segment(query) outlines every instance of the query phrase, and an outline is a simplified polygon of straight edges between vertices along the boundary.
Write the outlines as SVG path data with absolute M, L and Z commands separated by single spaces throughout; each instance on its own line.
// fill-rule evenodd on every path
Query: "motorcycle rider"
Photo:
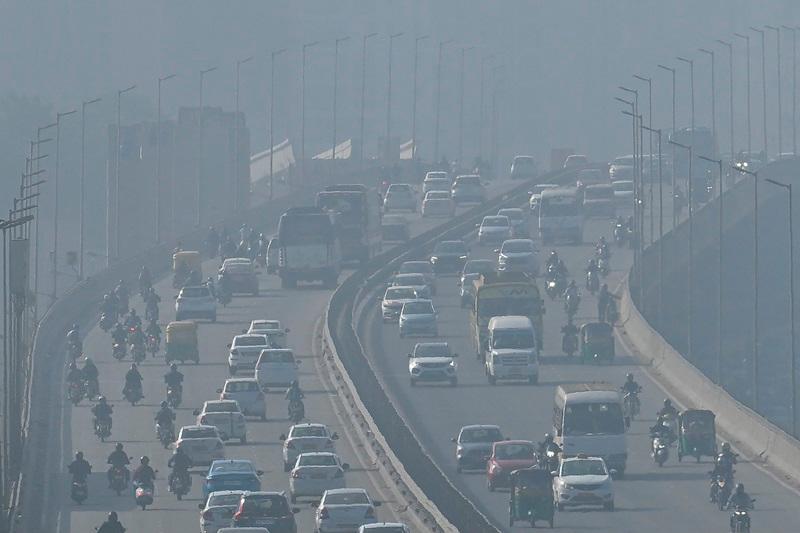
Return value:
M 107 520 L 97 529 L 97 533 L 125 533 L 126 528 L 122 526 L 118 519 L 117 512 L 111 511 L 108 515 Z
M 174 412 L 169 407 L 167 401 L 162 401 L 160 405 L 160 409 L 155 416 L 154 419 L 157 425 L 167 428 L 170 434 L 174 435 L 174 423 L 176 416 Z
M 96 405 L 92 407 L 91 411 L 94 416 L 94 425 L 97 426 L 100 421 L 106 421 L 110 430 L 112 426 L 112 418 L 113 410 L 112 406 L 108 405 L 104 396 L 100 396 Z
M 117 443 L 113 452 L 107 457 L 107 464 L 111 465 L 107 473 L 109 488 L 112 488 L 112 473 L 114 469 L 124 469 L 125 475 L 125 483 L 128 484 L 129 472 L 125 467 L 131 463 L 126 452 L 124 451 L 122 443 Z
M 143 455 L 140 459 L 140 464 L 133 473 L 133 482 L 138 484 L 143 487 L 154 488 L 155 472 L 152 467 L 149 466 L 149 458 Z
M 743 483 L 737 483 L 735 490 L 731 495 L 728 501 L 727 506 L 728 509 L 734 508 L 753 509 L 753 501 L 749 494 L 745 492 L 744 485 Z
M 168 461 L 168 467 L 173 469 L 172 470 L 168 478 L 168 486 L 171 487 L 174 479 L 177 478 L 182 478 L 184 481 L 184 485 L 188 487 L 191 479 L 188 471 L 193 465 L 191 458 L 184 452 L 182 448 L 176 448 L 174 454 Z
M 124 324 L 126 328 L 141 327 L 141 318 L 137 314 L 135 309 L 131 308 L 128 315 L 125 318 L 125 322 Z
M 84 361 L 84 364 L 81 370 L 84 380 L 87 384 L 87 388 L 90 390 L 99 391 L 99 371 L 91 359 L 87 357 Z
M 733 467 L 737 462 L 737 454 L 733 453 L 729 443 L 726 442 L 722 444 L 721 451 L 717 456 L 715 460 L 714 474 L 723 475 L 728 479 L 732 478 L 733 471 Z
M 624 393 L 630 393 L 635 395 L 639 393 L 642 389 L 640 385 L 634 380 L 634 375 L 630 372 L 626 374 L 626 380 L 621 389 Z
M 68 465 L 68 471 L 72 476 L 73 483 L 85 483 L 88 476 L 91 472 L 92 468 L 89 462 L 84 459 L 84 455 L 82 451 L 78 451 L 75 455 L 75 460 Z
M 213 277 L 208 277 L 205 283 L 206 287 L 207 286 L 212 298 L 217 299 L 217 293 L 215 283 Z
M 219 275 L 218 280 L 217 293 L 220 299 L 229 299 L 232 293 L 231 291 L 230 282 L 229 278 L 227 274 L 223 272 L 223 273 Z
M 291 403 L 300 401 L 304 398 L 304 394 L 301 389 L 298 380 L 293 380 L 290 385 L 285 394 L 285 398 Z
M 608 310 L 611 303 L 612 299 L 618 299 L 620 298 L 610 292 L 606 283 L 601 286 L 597 296 L 598 302 L 597 304 L 599 321 L 603 322 L 607 320 Z
M 565 347 L 566 343 L 566 339 L 570 337 L 577 337 L 579 330 L 574 324 L 571 317 L 568 317 L 567 324 L 561 327 L 562 337 L 562 347 Z
M 161 301 L 161 298 L 158 296 L 153 287 L 150 287 L 144 297 L 146 309 L 146 315 L 148 314 L 152 317 L 158 318 L 158 305 Z
M 219 249 L 219 236 L 214 226 L 210 226 L 207 233 L 206 242 L 207 249 L 209 258 L 215 258 Z
M 593 259 L 590 259 L 586 269 L 587 274 L 588 273 L 594 273 L 595 275 L 599 275 L 599 267 L 595 258 L 591 258 Z
M 127 339 L 127 331 L 121 323 L 117 322 L 111 332 L 111 335 L 114 342 L 115 343 L 124 345 Z
M 579 294 L 578 293 L 578 289 L 575 280 L 571 280 L 569 284 L 564 293 L 564 297 L 568 299 L 573 299 L 578 298 Z
M 142 398 L 144 398 L 142 387 L 143 378 L 138 370 L 136 363 L 134 361 L 125 376 L 125 383 L 122 394 L 125 398 L 131 390 L 139 390 Z
M 103 297 L 103 301 L 100 307 L 101 314 L 104 314 L 112 320 L 117 320 L 117 309 L 118 303 L 116 299 L 112 293 L 106 293 Z
M 158 323 L 154 318 L 148 324 L 145 333 L 147 336 L 151 336 L 155 337 L 158 341 L 160 343 L 162 331 Z
M 553 436 L 549 433 L 545 433 L 543 442 L 538 444 L 538 450 L 539 454 L 544 455 L 549 451 L 553 451 L 557 454 L 561 453 L 562 451 L 561 447 L 556 443 L 554 441 Z
M 676 418 L 678 414 L 678 410 L 673 406 L 671 400 L 667 397 L 663 402 L 663 407 L 657 412 L 657 416 L 664 416 L 672 418 Z
M 598 258 L 603 260 L 608 261 L 610 254 L 607 241 L 604 236 L 601 236 L 596 246 L 596 254 Z
M 147 266 L 143 265 L 140 270 L 138 277 L 140 292 L 144 295 L 148 293 L 150 288 L 152 288 L 152 277 L 150 272 Z
M 675 435 L 667 420 L 663 415 L 659 415 L 654 426 L 650 427 L 650 434 L 651 438 L 659 437 L 668 445 L 672 443 L 675 439 Z
M 557 266 L 560 259 L 556 250 L 552 250 L 546 262 L 545 269 L 545 270 L 549 270 L 551 266 Z
M 72 386 L 74 384 L 82 385 L 84 380 L 84 376 L 82 370 L 77 367 L 75 361 L 71 361 L 69 365 L 69 369 L 67 374 L 66 379 L 68 386 Z
M 177 390 L 179 395 L 182 394 L 182 382 L 184 378 L 183 374 L 178 370 L 178 365 L 174 362 L 170 365 L 170 369 L 164 376 L 164 381 L 169 389 L 171 387 Z
M 69 332 L 67 333 L 66 338 L 68 345 L 75 346 L 75 351 L 80 354 L 83 347 L 78 324 L 73 324 Z

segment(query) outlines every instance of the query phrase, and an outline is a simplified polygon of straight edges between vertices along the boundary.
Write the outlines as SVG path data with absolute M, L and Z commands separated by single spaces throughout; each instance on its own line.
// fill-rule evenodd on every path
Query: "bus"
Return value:
M 277 236 L 270 241 L 268 252 L 268 270 L 274 272 L 280 277 L 283 288 L 294 288 L 298 281 L 321 281 L 327 288 L 334 288 L 338 282 L 341 266 L 341 259 L 336 220 L 335 216 L 316 207 L 295 207 L 287 210 L 279 219 Z

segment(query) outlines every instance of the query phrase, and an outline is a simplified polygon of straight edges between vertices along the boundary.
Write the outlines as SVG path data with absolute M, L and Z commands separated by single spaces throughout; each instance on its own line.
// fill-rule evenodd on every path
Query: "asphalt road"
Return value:
M 434 303 L 439 313 L 439 339 L 447 341 L 460 356 L 458 360 L 459 385 L 453 388 L 445 384 L 419 384 L 412 389 L 409 383 L 406 355 L 419 339 L 400 338 L 395 324 L 383 324 L 374 299 L 365 301 L 358 323 L 359 334 L 392 400 L 437 464 L 460 490 L 502 530 L 508 530 L 508 492 L 488 492 L 484 473 L 456 473 L 454 444 L 450 441 L 464 424 L 499 424 L 507 437 L 540 441 L 544 433 L 552 431 L 552 409 L 555 387 L 559 384 L 592 381 L 606 381 L 621 385 L 627 372 L 632 372 L 643 388 L 641 419 L 634 421 L 628 435 L 628 468 L 624 479 L 614 482 L 616 511 L 574 510 L 556 513 L 556 528 L 572 531 L 589 530 L 624 533 L 647 531 L 686 532 L 727 531 L 729 513 L 717 511 L 708 501 L 710 459 L 696 465 L 693 461 L 678 463 L 674 447 L 664 468 L 657 468 L 649 454 L 648 430 L 665 394 L 648 376 L 617 338 L 617 359 L 612 366 L 585 366 L 562 355 L 560 328 L 566 321 L 562 300 L 551 301 L 543 293 L 546 303 L 544 345 L 539 385 L 488 384 L 481 364 L 476 360 L 469 336 L 469 312 L 460 308 L 456 277 L 440 277 Z M 800 495 L 784 486 L 755 466 L 744 461 L 736 468 L 736 477 L 758 501 L 751 515 L 754 531 L 796 531 L 800 520 Z M 578 246 L 558 246 L 559 253 L 579 285 L 583 288 L 583 269 L 594 251 L 591 243 Z M 606 281 L 613 290 L 633 259 L 630 251 L 614 247 L 611 263 L 613 270 Z M 586 225 L 585 243 L 596 242 L 602 234 L 612 241 L 610 220 L 593 220 Z M 582 289 L 582 301 L 576 320 L 577 324 L 597 319 L 596 299 Z M 472 258 L 494 258 L 491 248 L 472 245 Z

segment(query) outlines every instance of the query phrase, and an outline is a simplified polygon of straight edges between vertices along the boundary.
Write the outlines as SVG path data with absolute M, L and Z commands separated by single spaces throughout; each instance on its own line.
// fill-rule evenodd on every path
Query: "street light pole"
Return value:
M 656 133 L 658 141 L 658 167 L 659 189 L 659 239 L 658 243 L 659 265 L 659 284 L 657 312 L 657 324 L 662 325 L 663 309 L 663 272 L 664 268 L 663 259 L 663 225 L 664 221 L 663 214 L 663 183 L 662 142 L 662 129 L 652 129 L 645 125 L 641 126 L 652 134 Z
M 366 91 L 366 72 L 367 50 L 367 40 L 377 35 L 375 32 L 362 36 L 362 75 L 360 117 L 360 158 L 360 167 L 362 171 L 363 169 L 365 140 L 364 139 L 365 111 Z
M 446 45 L 452 42 L 452 38 L 448 40 L 439 42 L 437 68 L 436 80 L 435 119 L 434 142 L 434 164 L 438 164 L 439 158 L 439 143 L 440 121 L 441 88 L 441 75 L 443 50 Z
M 699 48 L 698 51 L 708 55 L 711 61 L 711 107 L 712 135 L 715 140 L 717 139 L 716 112 L 716 105 L 715 62 L 715 53 L 711 50 L 703 48 Z
M 84 221 L 85 217 L 84 213 L 85 193 L 85 132 L 86 110 L 88 106 L 101 101 L 101 98 L 96 98 L 91 100 L 82 102 L 81 115 L 81 166 L 79 188 L 79 272 L 78 276 L 81 281 L 84 277 L 84 240 L 85 232 Z
M 674 135 L 676 128 L 676 68 L 659 64 L 658 67 L 671 73 L 672 81 L 672 135 Z M 673 196 L 674 197 L 676 187 L 674 165 L 671 180 L 671 187 Z M 675 209 L 673 209 L 673 217 L 672 230 L 677 226 L 677 213 Z M 671 146 L 672 156 L 673 163 L 675 159 L 675 145 Z
M 649 196 L 650 218 L 650 242 L 654 242 L 654 205 L 653 182 L 654 177 L 653 154 L 653 139 L 652 118 L 653 114 L 652 103 L 652 79 L 638 75 L 634 75 L 633 77 L 648 84 L 648 119 L 649 127 L 645 127 L 642 123 L 643 129 L 648 130 L 649 138 L 649 153 L 648 157 L 649 163 Z
M 783 25 L 781 27 L 792 32 L 792 130 L 793 150 L 792 155 L 797 156 L 797 125 L 796 121 L 797 101 L 797 78 L 796 74 L 797 56 L 796 36 L 797 28 Z
M 161 119 L 161 106 L 162 84 L 167 81 L 176 77 L 176 74 L 171 74 L 167 76 L 158 78 L 157 91 L 157 113 L 156 136 L 156 169 L 154 183 L 154 191 L 155 211 L 154 215 L 155 225 L 155 241 L 157 245 L 161 242 L 160 221 L 160 192 L 159 187 L 161 180 Z M 171 187 L 170 196 L 174 195 L 174 187 Z M 237 90 L 237 102 L 238 100 L 238 88 Z M 172 198 L 170 202 L 175 202 Z
M 747 128 L 747 144 L 748 158 L 752 158 L 752 140 L 751 117 L 751 63 L 750 40 L 750 36 L 738 33 L 735 33 L 734 36 L 744 40 L 746 44 L 746 94 Z
M 335 165 L 337 138 L 337 99 L 338 77 L 338 66 L 339 44 L 342 42 L 348 41 L 351 37 L 347 36 L 345 37 L 335 39 L 334 61 L 333 72 L 334 70 L 333 87 L 333 95 L 332 99 L 333 105 L 333 129 L 332 152 L 331 164 Z
M 731 160 L 735 159 L 734 140 L 734 81 L 733 58 L 733 43 L 722 40 L 717 40 L 716 42 L 728 48 L 729 58 L 729 110 L 730 146 Z
M 748 28 L 761 36 L 761 53 L 762 89 L 762 104 L 763 148 L 764 153 L 763 160 L 764 165 L 769 161 L 768 154 L 767 125 L 767 97 L 766 74 L 765 31 L 761 29 L 753 27 Z
M 199 152 L 197 164 L 195 199 L 196 201 L 196 213 L 195 224 L 198 228 L 201 224 L 202 206 L 202 175 L 204 168 L 204 125 L 203 96 L 205 75 L 216 70 L 218 67 L 211 67 L 200 71 L 199 100 L 199 139 L 198 148 Z
M 777 26 L 765 25 L 765 28 L 775 31 L 776 37 L 777 69 L 777 97 L 778 119 L 778 158 L 780 158 L 783 152 L 782 135 L 782 78 L 781 55 L 781 27 Z
M 385 149 L 385 156 L 388 161 L 392 152 L 390 149 L 391 143 L 391 113 L 392 91 L 392 77 L 393 55 L 393 47 L 394 39 L 403 35 L 403 31 L 389 36 L 388 61 L 387 101 L 387 114 L 386 137 L 384 149 Z
M 60 137 L 61 119 L 68 116 L 76 113 L 76 109 L 61 113 L 57 113 L 56 124 L 56 147 L 55 162 L 54 185 L 54 204 L 53 251 L 53 279 L 52 300 L 54 303 L 57 298 L 58 272 L 58 252 L 59 230 L 59 207 L 60 199 L 59 195 L 60 143 Z
M 415 37 L 414 50 L 413 84 L 412 118 L 412 160 L 416 161 L 417 144 L 416 131 L 417 103 L 417 90 L 418 68 L 418 48 L 421 41 L 429 38 L 429 35 L 424 35 Z
M 488 55 L 490 56 L 483 57 L 481 61 L 480 76 L 480 91 L 479 114 L 479 145 L 478 154 L 482 161 L 483 159 L 483 144 L 484 122 L 484 112 L 485 106 L 484 102 L 485 82 L 485 63 L 494 59 L 495 55 Z
M 458 165 L 464 168 L 463 161 L 463 140 L 464 118 L 464 95 L 465 73 L 465 53 L 474 49 L 474 45 L 469 47 L 461 47 L 460 52 L 459 97 L 459 132 L 457 158 Z
M 721 359 L 722 355 L 723 311 L 723 241 L 724 234 L 723 205 L 724 198 L 723 193 L 723 163 L 722 159 L 714 159 L 706 156 L 698 155 L 699 158 L 718 165 L 719 188 L 718 203 L 719 201 L 718 238 L 718 263 L 717 267 L 718 273 L 718 311 L 717 352 L 715 362 L 715 368 L 716 384 L 722 387 L 722 370 Z
M 240 71 L 241 65 L 251 61 L 253 59 L 252 55 L 236 61 L 235 86 L 234 145 L 234 152 L 233 156 L 234 160 L 233 185 L 233 206 L 234 210 L 238 209 L 240 205 L 239 177 L 239 148 L 240 126 L 239 116 L 240 112 Z
M 305 172 L 306 168 L 305 145 L 305 99 L 305 77 L 307 50 L 320 43 L 318 41 L 307 43 L 302 45 L 301 71 L 301 174 L 302 184 L 305 185 Z
M 271 52 L 270 71 L 270 93 L 269 116 L 269 149 L 270 153 L 269 180 L 270 201 L 274 196 L 274 182 L 273 178 L 274 160 L 274 99 L 275 91 L 274 80 L 275 82 L 274 70 L 275 58 L 286 51 L 286 48 Z
M 688 221 L 688 249 L 687 272 L 687 296 L 688 300 L 687 311 L 687 358 L 690 362 L 693 361 L 692 321 L 693 317 L 693 236 L 693 222 L 691 197 L 692 189 L 692 181 L 690 178 L 688 188 L 690 201 L 688 210 L 689 214 Z M 688 160 L 689 174 L 691 177 L 693 156 L 693 147 L 690 145 L 686 145 L 670 140 L 669 142 L 675 146 L 684 149 L 688 151 Z

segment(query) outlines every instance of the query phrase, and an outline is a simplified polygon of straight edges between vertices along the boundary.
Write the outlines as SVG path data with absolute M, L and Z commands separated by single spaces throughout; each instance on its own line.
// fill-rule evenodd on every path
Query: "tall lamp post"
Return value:
M 752 138 L 751 115 L 751 61 L 750 36 L 738 33 L 735 33 L 734 36 L 745 41 L 746 47 L 746 94 L 747 138 L 747 144 L 748 158 L 752 158 Z
M 155 240 L 156 244 L 161 243 L 160 220 L 160 191 L 159 187 L 161 180 L 161 144 L 162 122 L 161 118 L 162 114 L 161 98 L 162 94 L 162 87 L 163 83 L 176 77 L 175 73 L 170 75 L 158 78 L 157 89 L 157 113 L 156 136 L 156 168 L 154 180 L 154 194 L 155 208 L 154 212 L 155 228 Z M 175 194 L 174 187 L 171 185 L 170 192 L 170 201 L 174 206 L 174 199 L 171 197 Z M 237 102 L 238 100 L 238 88 L 237 90 Z M 172 178 L 169 183 L 172 184 Z
M 797 156 L 797 125 L 796 121 L 797 99 L 797 46 L 796 34 L 798 28 L 782 25 L 781 27 L 792 32 L 792 132 L 793 150 L 792 155 Z
M 301 70 L 301 153 L 301 178 L 304 185 L 305 181 L 306 160 L 305 153 L 305 107 L 306 103 L 305 92 L 305 78 L 307 51 L 311 48 L 319 44 L 319 40 L 314 42 L 306 43 L 302 45 Z
M 479 143 L 478 154 L 482 161 L 483 159 L 483 144 L 484 122 L 484 112 L 485 106 L 484 102 L 485 84 L 485 63 L 493 60 L 495 56 L 493 55 L 482 57 L 480 71 L 480 91 L 479 114 Z
M 633 75 L 635 79 L 648 83 L 648 127 L 641 126 L 648 132 L 649 138 L 649 150 L 648 154 L 649 168 L 649 188 L 650 224 L 650 242 L 652 243 L 654 239 L 654 205 L 653 182 L 654 175 L 653 154 L 653 139 L 652 118 L 653 114 L 652 103 L 652 78 L 645 77 L 640 75 Z
M 250 62 L 254 58 L 251 56 L 247 57 L 236 61 L 235 84 L 235 99 L 234 154 L 233 191 L 233 206 L 234 210 L 238 209 L 240 202 L 239 179 L 239 154 L 240 122 L 239 118 L 240 110 L 240 69 L 243 64 Z
M 672 81 L 672 135 L 674 135 L 676 128 L 676 68 L 659 64 L 657 68 L 670 72 Z M 671 187 L 673 196 L 674 197 L 676 186 L 674 167 L 673 167 Z M 677 225 L 677 211 L 673 208 L 673 219 L 672 228 L 674 229 Z M 675 159 L 675 147 L 671 146 L 672 158 L 673 162 Z
M 465 56 L 466 52 L 473 50 L 475 46 L 470 46 L 468 47 L 462 47 L 460 50 L 459 98 L 459 132 L 457 157 L 458 165 L 465 169 L 462 161 L 463 157 L 464 111 L 464 96 L 465 74 Z
M 764 162 L 766 164 L 768 160 L 767 119 L 767 96 L 766 73 L 765 31 L 762 29 L 751 27 L 749 29 L 759 34 L 761 38 L 761 46 L 762 94 L 762 118 Z
M 389 35 L 388 60 L 387 100 L 387 117 L 386 126 L 385 155 L 388 160 L 393 151 L 390 150 L 391 142 L 391 114 L 392 92 L 392 77 L 393 55 L 393 44 L 395 39 L 401 37 L 404 33 L 402 32 Z
M 202 176 L 204 168 L 204 112 L 203 108 L 204 102 L 203 100 L 205 75 L 217 70 L 217 67 L 211 67 L 200 71 L 199 96 L 199 115 L 198 119 L 199 125 L 199 134 L 198 153 L 197 168 L 195 188 L 196 212 L 195 224 L 198 228 L 201 224 L 202 208 Z
M 120 204 L 119 193 L 121 153 L 121 100 L 122 95 L 135 89 L 137 85 L 132 85 L 128 87 L 117 91 L 116 128 L 116 147 L 114 185 L 113 189 L 114 193 L 114 209 L 113 240 L 111 232 L 108 236 L 109 243 L 107 253 L 109 264 L 112 260 L 116 261 L 119 257 L 119 238 L 120 234 L 119 225 L 119 214 Z M 111 227 L 110 219 L 111 203 L 109 200 L 108 207 L 109 216 L 107 222 L 109 227 Z M 111 187 L 107 183 L 107 191 L 110 195 Z M 111 243 L 113 241 L 113 254 L 111 251 Z
M 429 38 L 429 34 L 415 37 L 414 49 L 413 84 L 412 117 L 412 160 L 416 161 L 417 144 L 416 131 L 417 105 L 417 89 L 418 67 L 418 50 L 420 42 Z
M 332 100 L 333 114 L 332 118 L 333 124 L 332 155 L 330 164 L 335 165 L 337 138 L 337 100 L 338 78 L 338 67 L 339 45 L 340 43 L 348 41 L 350 39 L 349 35 L 344 37 L 335 39 L 334 54 L 334 62 L 333 69 L 334 73 L 333 84 L 333 91 Z
M 367 41 L 371 38 L 377 36 L 377 33 L 373 32 L 362 37 L 362 77 L 360 107 L 360 137 L 359 141 L 360 145 L 359 155 L 360 167 L 363 170 L 365 140 L 364 140 L 366 92 L 366 73 L 367 51 Z
M 716 112 L 716 86 L 715 63 L 715 51 L 704 48 L 699 48 L 698 51 L 709 56 L 711 65 L 711 111 L 712 133 L 713 138 L 717 139 Z
M 454 40 L 450 39 L 448 40 L 439 42 L 437 66 L 436 83 L 435 116 L 434 143 L 434 164 L 438 164 L 439 158 L 439 144 L 440 122 L 441 89 L 441 81 L 442 59 L 444 47 L 452 42 Z
M 691 199 L 692 187 L 692 181 L 690 178 L 688 188 L 690 201 L 688 211 L 689 215 L 688 220 L 688 249 L 687 272 L 687 296 L 688 300 L 687 311 L 687 358 L 690 362 L 693 361 L 692 321 L 693 317 L 693 236 L 693 212 Z M 686 145 L 670 140 L 669 142 L 675 146 L 688 151 L 688 170 L 690 177 L 692 172 L 693 148 L 691 145 Z
M 663 212 L 663 173 L 662 150 L 662 129 L 651 129 L 650 127 L 642 125 L 643 128 L 652 134 L 657 134 L 658 164 L 659 194 L 659 239 L 658 243 L 659 265 L 659 284 L 657 312 L 657 324 L 661 324 L 663 310 L 663 272 L 664 268 L 663 259 L 663 225 L 664 221 Z M 651 204 L 653 203 L 651 194 Z
M 718 39 L 716 42 L 724 46 L 728 49 L 729 65 L 729 118 L 730 140 L 730 148 L 731 158 L 735 159 L 734 136 L 734 81 L 733 58 L 733 46 L 731 42 Z
M 85 183 L 85 134 L 86 108 L 91 105 L 100 102 L 102 98 L 96 98 L 91 100 L 82 102 L 81 115 L 81 154 L 79 190 L 79 269 L 78 276 L 81 281 L 84 277 L 84 245 L 85 229 L 84 225 Z
M 782 135 L 782 91 L 781 40 L 781 27 L 779 26 L 765 25 L 765 28 L 774 31 L 776 36 L 777 86 L 777 99 L 778 121 L 778 158 L 780 158 L 783 152 Z
M 53 281 L 52 300 L 54 303 L 57 298 L 58 272 L 58 254 L 59 232 L 59 209 L 60 197 L 59 193 L 60 157 L 60 140 L 61 122 L 62 118 L 75 114 L 77 110 L 72 110 L 65 112 L 57 113 L 56 124 L 56 147 L 55 162 L 54 185 L 54 210 L 53 215 L 54 219 L 53 234 Z
M 637 139 L 641 134 L 641 128 L 635 124 L 637 120 L 641 120 L 641 114 L 639 111 L 639 96 L 638 91 L 624 86 L 619 86 L 619 89 L 634 95 L 634 108 L 632 117 L 634 120 L 634 148 L 639 144 L 638 157 L 635 148 L 634 151 L 634 160 L 638 160 L 638 164 L 634 164 L 634 172 L 638 171 L 638 178 L 634 177 L 635 199 L 634 217 L 637 231 L 636 249 L 641 261 L 641 252 L 643 248 L 644 236 L 644 217 L 642 207 L 642 203 L 644 195 L 643 180 L 643 150 L 642 143 Z
M 270 71 L 270 92 L 269 115 L 269 148 L 270 152 L 269 175 L 269 187 L 270 201 L 274 196 L 274 181 L 273 177 L 274 161 L 274 111 L 275 79 L 274 72 L 275 58 L 287 50 L 284 48 L 282 49 L 271 52 Z

